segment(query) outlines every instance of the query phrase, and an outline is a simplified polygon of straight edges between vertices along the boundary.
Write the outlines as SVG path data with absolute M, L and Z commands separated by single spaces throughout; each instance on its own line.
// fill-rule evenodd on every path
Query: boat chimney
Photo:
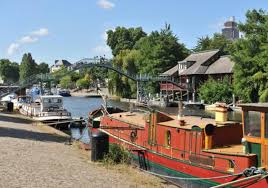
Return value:
M 216 104 L 215 115 L 215 121 L 218 122 L 226 122 L 227 120 L 227 107 L 225 103 L 218 103 Z

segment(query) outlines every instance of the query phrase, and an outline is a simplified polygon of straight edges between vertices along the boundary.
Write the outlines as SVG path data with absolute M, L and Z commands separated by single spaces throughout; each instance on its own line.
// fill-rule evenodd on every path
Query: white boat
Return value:
M 22 106 L 24 104 L 30 104 L 32 100 L 31 96 L 25 95 L 21 95 L 23 96 L 19 96 L 12 100 L 11 102 L 13 102 L 14 106 L 13 105 L 14 109 L 15 110 L 19 110 Z
M 58 123 L 62 122 L 62 123 L 66 122 L 67 123 L 72 119 L 71 115 L 72 114 L 65 109 L 64 110 L 63 103 L 63 97 L 59 95 L 43 95 L 45 96 L 40 96 L 39 100 L 29 104 L 25 103 L 22 106 L 19 111 L 23 115 L 31 117 L 33 120 L 42 122 L 47 123 L 49 122 L 54 123 Z

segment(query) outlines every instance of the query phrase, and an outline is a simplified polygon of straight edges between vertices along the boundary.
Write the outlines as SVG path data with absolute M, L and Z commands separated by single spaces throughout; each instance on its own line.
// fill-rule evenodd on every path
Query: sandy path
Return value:
M 83 153 L 74 146 L 66 145 L 65 143 L 68 138 L 49 133 L 46 129 L 27 123 L 20 123 L 13 119 L 7 119 L 0 116 L 0 187 L 6 188 L 9 187 L 39 187 L 62 187 L 66 188 L 71 187 L 135 187 L 173 187 L 175 186 L 165 184 L 163 181 L 155 177 L 147 175 L 129 167 L 117 167 L 110 169 L 105 168 L 103 165 L 93 163 L 89 161 L 89 157 L 87 154 Z

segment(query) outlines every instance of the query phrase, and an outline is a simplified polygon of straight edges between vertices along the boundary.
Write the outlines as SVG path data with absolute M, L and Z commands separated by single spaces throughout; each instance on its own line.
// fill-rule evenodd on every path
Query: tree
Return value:
M 230 54 L 230 53 L 232 50 L 232 41 L 225 38 L 222 34 L 216 33 L 212 36 L 214 37 L 209 38 L 208 36 L 199 38 L 196 46 L 193 50 L 193 51 L 197 52 L 202 51 L 216 49 L 221 49 L 224 55 L 225 54 Z
M 19 80 L 19 66 L 18 64 L 14 62 L 9 62 L 11 61 L 7 59 L 3 59 L 1 60 L 0 61 L 0 75 L 4 82 L 13 82 L 13 83 Z
M 245 102 L 256 102 L 260 101 L 263 102 L 268 101 L 268 62 L 267 64 L 268 56 L 268 39 L 267 35 L 268 31 L 268 15 L 265 11 L 261 10 L 251 10 L 246 13 L 246 22 L 243 24 L 239 24 L 239 30 L 244 33 L 244 38 L 237 40 L 234 44 L 234 50 L 232 54 L 232 59 L 235 63 L 234 70 L 234 86 L 236 94 Z
M 89 85 L 89 81 L 87 79 L 83 78 L 80 79 L 76 81 L 76 86 L 81 89 L 88 89 Z
M 70 88 L 72 84 L 71 78 L 72 77 L 68 75 L 61 78 L 63 79 L 60 80 L 60 84 L 61 88 L 66 89 Z
M 19 68 L 20 72 L 20 80 L 24 80 L 30 76 L 35 74 L 38 73 L 37 64 L 36 64 L 34 59 L 32 58 L 31 53 L 25 53 L 23 56 L 22 61 Z
M 232 102 L 232 98 L 233 90 L 231 86 L 230 88 L 230 84 L 227 78 L 225 78 L 221 81 L 212 79 L 213 78 L 209 78 L 204 84 L 203 83 L 199 89 L 199 97 L 207 103 L 211 104 L 217 102 L 223 102 L 227 103 L 227 104 Z
M 37 72 L 40 73 L 49 73 L 49 65 L 46 63 L 43 62 L 38 65 L 37 66 Z
M 132 80 L 131 80 L 126 77 L 118 75 L 118 73 L 112 72 L 109 75 L 109 84 L 108 82 L 109 88 L 109 92 L 118 96 L 120 96 L 128 98 L 134 97 L 136 93 L 136 83 Z M 113 59 L 113 66 L 114 66 L 129 74 L 130 75 L 136 76 L 138 69 L 137 64 L 138 64 L 137 60 L 138 60 L 140 55 L 139 51 L 135 50 L 121 50 L 119 54 Z
M 135 28 L 129 28 L 121 27 L 117 27 L 114 31 L 112 30 L 107 31 L 108 38 L 107 39 L 107 44 L 112 50 L 112 54 L 115 56 L 119 54 L 121 50 L 124 50 L 129 49 L 129 50 L 133 49 L 134 46 L 137 41 L 141 38 L 146 36 L 146 34 L 142 29 L 141 27 Z
M 178 38 L 172 32 L 169 25 L 165 25 L 167 26 L 159 32 L 158 31 L 154 31 L 149 35 L 140 39 L 136 44 L 135 47 L 136 50 L 139 50 L 140 54 L 140 58 L 138 67 L 140 68 L 140 73 L 144 74 L 157 75 L 176 65 L 178 61 L 183 59 L 187 56 L 189 52 L 183 44 L 178 42 Z

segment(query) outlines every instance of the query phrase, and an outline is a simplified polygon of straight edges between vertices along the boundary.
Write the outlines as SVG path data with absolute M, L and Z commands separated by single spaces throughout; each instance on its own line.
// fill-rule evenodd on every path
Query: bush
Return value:
M 232 86 L 229 82 L 227 78 L 225 78 L 221 81 L 215 80 L 211 78 L 210 78 L 202 85 L 201 86 L 199 90 L 199 97 L 207 103 L 211 104 L 217 102 L 223 102 L 227 103 L 227 104 L 232 102 L 232 98 L 233 90 Z
M 123 146 L 116 144 L 110 144 L 109 147 L 109 151 L 104 157 L 103 162 L 106 164 L 114 165 L 115 164 L 129 164 L 130 162 L 130 154 Z

